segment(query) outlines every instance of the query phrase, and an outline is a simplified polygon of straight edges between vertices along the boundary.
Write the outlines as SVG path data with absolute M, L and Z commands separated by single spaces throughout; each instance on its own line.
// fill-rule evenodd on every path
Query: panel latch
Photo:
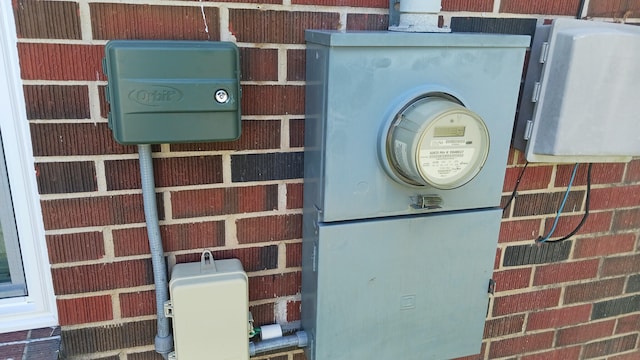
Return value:
M 488 289 L 488 293 L 492 295 L 495 293 L 496 283 L 497 282 L 493 279 L 490 279 L 489 282 Z
M 443 202 L 442 198 L 438 195 L 418 195 L 412 198 L 413 202 L 412 207 L 418 209 L 437 209 L 442 208 Z

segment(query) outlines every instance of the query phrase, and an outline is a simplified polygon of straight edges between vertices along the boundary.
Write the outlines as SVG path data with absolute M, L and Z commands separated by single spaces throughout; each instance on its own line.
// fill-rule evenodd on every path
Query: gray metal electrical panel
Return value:
M 552 25 L 539 26 L 535 34 L 513 144 L 523 151 L 530 162 L 614 162 L 629 161 L 631 157 L 640 155 L 640 124 L 637 106 L 637 87 L 640 81 L 640 27 L 628 25 L 569 19 L 555 19 Z
M 478 353 L 480 349 L 501 216 L 499 205 L 524 58 L 530 37 L 480 34 L 432 34 L 424 33 L 307 31 L 307 65 L 303 247 L 302 326 L 309 333 L 308 360 L 351 360 L 355 359 L 402 360 L 446 359 Z

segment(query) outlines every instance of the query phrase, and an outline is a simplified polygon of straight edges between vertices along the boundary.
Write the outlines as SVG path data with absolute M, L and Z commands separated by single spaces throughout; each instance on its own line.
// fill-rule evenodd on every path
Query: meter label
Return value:
M 468 148 L 430 149 L 420 151 L 420 162 L 423 172 L 428 176 L 435 179 L 445 179 L 457 176 L 464 172 L 471 162 L 475 152 L 475 148 L 467 147 Z

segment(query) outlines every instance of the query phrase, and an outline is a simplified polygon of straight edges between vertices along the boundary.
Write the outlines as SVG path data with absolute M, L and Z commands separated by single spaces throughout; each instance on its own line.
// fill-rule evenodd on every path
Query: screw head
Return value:
M 229 95 L 227 91 L 223 89 L 220 89 L 215 92 L 215 97 L 214 95 L 215 100 L 219 103 L 227 103 L 229 100 Z

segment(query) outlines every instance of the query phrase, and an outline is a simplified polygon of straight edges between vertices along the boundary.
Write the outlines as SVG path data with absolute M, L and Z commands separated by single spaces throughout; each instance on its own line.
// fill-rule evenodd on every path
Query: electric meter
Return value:
M 482 168 L 487 158 L 490 142 L 487 128 L 483 120 L 476 114 L 463 106 L 454 98 L 444 95 L 431 95 L 414 100 L 397 113 L 392 121 L 386 137 L 386 155 L 395 179 L 416 186 L 429 186 L 440 189 L 452 189 L 462 186 L 474 178 Z

